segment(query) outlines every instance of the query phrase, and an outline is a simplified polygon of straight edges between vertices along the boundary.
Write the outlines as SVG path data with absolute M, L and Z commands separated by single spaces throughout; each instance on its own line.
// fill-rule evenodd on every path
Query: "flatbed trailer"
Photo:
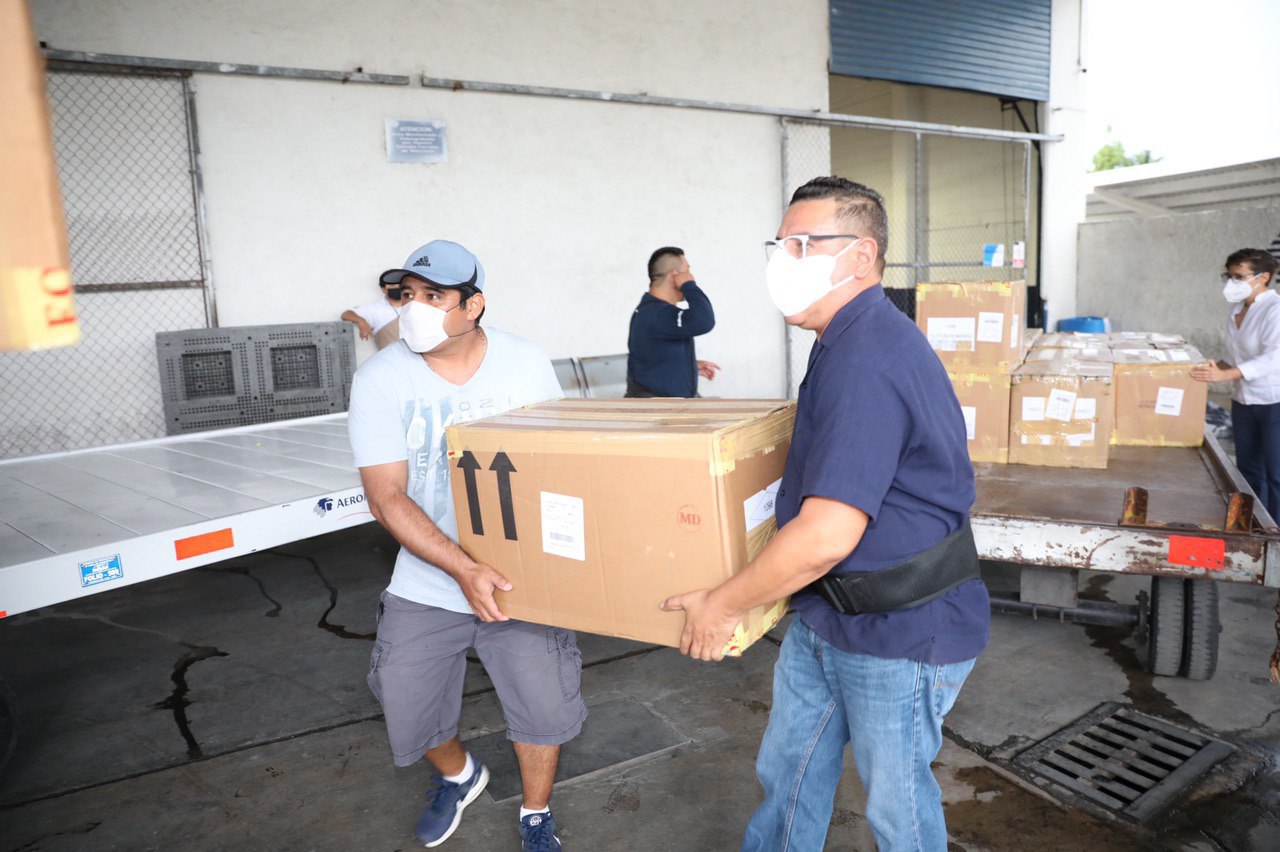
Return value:
M 0 618 L 117 588 L 372 521 L 348 445 L 345 413 L 0 462 Z M 972 523 L 981 559 L 1020 567 L 1021 585 L 1017 595 L 993 595 L 993 611 L 1143 628 L 1149 633 L 1148 665 L 1156 674 L 1208 679 L 1216 666 L 1218 629 L 1217 582 L 1280 587 L 1280 532 L 1215 439 L 1210 434 L 1201 448 L 1115 448 L 1106 471 L 979 463 Z M 1079 571 L 1151 575 L 1152 591 L 1134 607 L 1079 599 Z M 0 680 L 0 769 L 16 735 L 16 706 Z
M 1280 531 L 1208 428 L 1201 447 L 1113 447 L 1107 469 L 1076 469 L 1004 464 L 975 464 L 977 494 L 971 517 L 978 550 L 984 560 L 1018 566 L 1022 570 L 1018 594 L 992 594 L 992 610 L 1088 623 L 1140 627 L 1148 633 L 1148 668 L 1156 674 L 1208 680 L 1216 667 L 1219 628 L 1217 582 L 1230 582 L 1280 588 Z M 1078 574 L 1083 571 L 1151 575 L 1151 591 L 1134 606 L 1079 600 Z

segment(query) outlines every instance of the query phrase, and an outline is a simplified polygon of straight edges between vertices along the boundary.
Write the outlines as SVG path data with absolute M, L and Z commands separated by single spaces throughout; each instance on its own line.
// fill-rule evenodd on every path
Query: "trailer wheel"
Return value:
M 16 697 L 1 678 L 0 680 L 0 777 L 3 777 L 6 768 L 16 749 L 19 729 L 18 720 L 18 710 Z
M 1192 680 L 1210 680 L 1215 672 L 1218 658 L 1220 625 L 1219 618 L 1219 598 L 1217 582 L 1212 580 L 1185 580 L 1185 645 L 1180 674 Z
M 1148 669 L 1154 674 L 1164 676 L 1174 676 L 1178 674 L 1182 664 L 1185 624 L 1185 583 L 1182 578 L 1154 576 L 1151 585 L 1151 609 L 1148 633 Z

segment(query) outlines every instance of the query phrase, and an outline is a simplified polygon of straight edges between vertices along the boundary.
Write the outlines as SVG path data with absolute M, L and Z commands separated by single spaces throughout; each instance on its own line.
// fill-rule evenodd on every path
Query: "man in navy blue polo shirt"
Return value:
M 649 290 L 643 295 L 630 320 L 626 382 L 626 397 L 694 397 L 698 395 L 698 377 L 715 380 L 719 365 L 696 358 L 694 338 L 710 332 L 716 323 L 711 301 L 694 281 L 689 263 L 682 249 L 670 245 L 655 250 L 648 261 Z
M 818 333 L 799 392 L 796 426 L 777 502 L 778 533 L 756 560 L 721 586 L 671 598 L 662 606 L 687 612 L 681 651 L 702 660 L 718 660 L 733 629 L 747 610 L 792 593 L 795 612 L 775 669 L 773 705 L 756 766 L 766 798 L 749 822 L 742 850 L 820 850 L 825 842 L 845 744 L 850 742 L 867 795 L 867 818 L 881 850 L 947 849 L 940 790 L 929 766 L 941 747 L 942 723 L 988 638 L 989 600 L 982 580 L 968 579 L 926 602 L 894 610 L 841 614 L 809 585 L 831 573 L 874 572 L 903 564 L 964 533 L 975 492 L 963 416 L 943 367 L 915 325 L 888 300 L 881 285 L 888 222 L 880 194 L 843 178 L 823 176 L 796 190 L 776 238 L 767 243 L 769 295 L 789 323 Z

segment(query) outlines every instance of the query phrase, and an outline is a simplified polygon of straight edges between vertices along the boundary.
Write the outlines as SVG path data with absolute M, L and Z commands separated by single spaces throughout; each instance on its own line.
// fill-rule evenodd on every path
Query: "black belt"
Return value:
M 970 524 L 967 519 L 961 528 L 928 549 L 899 564 L 879 571 L 847 573 L 825 576 L 808 587 L 819 594 L 839 613 L 845 615 L 899 610 L 921 605 L 937 598 L 963 583 L 980 577 L 979 562 Z

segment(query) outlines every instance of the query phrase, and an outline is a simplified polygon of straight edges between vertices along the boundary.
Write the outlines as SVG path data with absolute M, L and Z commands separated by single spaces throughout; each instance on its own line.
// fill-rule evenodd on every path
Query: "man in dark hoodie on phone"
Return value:
M 626 397 L 697 397 L 699 375 L 712 381 L 720 368 L 717 364 L 696 358 L 694 338 L 712 330 L 715 323 L 714 312 L 710 301 L 694 281 L 689 264 L 682 249 L 669 246 L 655 250 L 648 262 L 649 288 L 632 315 L 628 342 L 627 381 Z

